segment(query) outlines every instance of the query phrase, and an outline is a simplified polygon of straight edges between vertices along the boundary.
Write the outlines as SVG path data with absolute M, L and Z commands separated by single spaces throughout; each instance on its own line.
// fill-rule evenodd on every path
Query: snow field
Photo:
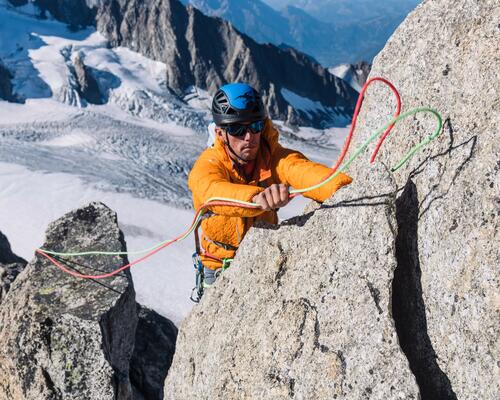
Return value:
M 29 261 L 34 257 L 34 250 L 44 243 L 44 233 L 49 223 L 59 218 L 65 213 L 94 201 L 101 201 L 117 213 L 120 228 L 124 233 L 128 251 L 135 251 L 148 248 L 162 241 L 176 237 L 188 228 L 194 216 L 194 211 L 176 209 L 170 206 L 153 201 L 135 198 L 128 194 L 99 191 L 85 184 L 78 178 L 70 174 L 37 172 L 18 165 L 0 162 L 0 228 L 10 241 L 13 252 Z M 138 302 L 152 308 L 177 323 L 188 313 L 193 303 L 188 299 L 194 280 L 194 276 L 191 257 L 195 245 L 192 235 L 185 240 L 172 245 L 133 267 L 131 269 Z M 131 262 L 144 255 L 128 256 Z

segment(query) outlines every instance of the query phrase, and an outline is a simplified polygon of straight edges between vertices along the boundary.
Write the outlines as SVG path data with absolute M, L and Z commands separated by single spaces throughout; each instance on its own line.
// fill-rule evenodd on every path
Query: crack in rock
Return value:
M 409 362 L 411 370 L 415 377 L 420 390 L 421 400 L 458 400 L 447 376 L 440 368 L 437 362 L 437 357 L 428 334 L 425 305 L 423 299 L 418 248 L 418 224 L 419 208 L 417 187 L 410 179 L 406 185 L 402 194 L 396 201 L 396 216 L 398 224 L 398 233 L 396 239 L 396 252 L 397 266 L 394 273 L 392 303 L 392 312 L 400 345 Z

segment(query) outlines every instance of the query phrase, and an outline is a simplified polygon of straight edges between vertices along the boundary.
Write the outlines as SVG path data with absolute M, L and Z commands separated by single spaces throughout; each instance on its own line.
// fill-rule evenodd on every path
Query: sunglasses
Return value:
M 248 129 L 253 134 L 257 134 L 261 132 L 264 128 L 265 123 L 261 120 L 259 120 L 246 125 L 242 124 L 234 123 L 229 125 L 225 125 L 221 126 L 226 132 L 232 136 L 241 137 L 245 135 Z

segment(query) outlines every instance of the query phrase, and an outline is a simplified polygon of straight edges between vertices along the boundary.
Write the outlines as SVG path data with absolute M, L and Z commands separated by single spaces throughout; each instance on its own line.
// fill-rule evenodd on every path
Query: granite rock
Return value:
M 312 203 L 305 215 L 273 227 L 254 227 L 244 240 L 234 262 L 181 326 L 173 364 L 165 383 L 166 399 L 333 399 L 497 399 L 500 393 L 499 290 L 499 153 L 499 27 L 500 7 L 496 1 L 452 0 L 426 0 L 409 15 L 374 61 L 370 77 L 382 76 L 390 80 L 401 92 L 404 109 L 429 106 L 439 110 L 445 120 L 443 133 L 396 172 L 390 170 L 406 152 L 436 129 L 436 119 L 422 112 L 398 124 L 385 143 L 375 165 L 367 163 L 374 144 L 353 163 L 348 171 L 355 181 L 322 205 Z M 372 133 L 390 119 L 396 105 L 390 90 L 375 83 L 364 101 L 349 157 Z
M 497 338 L 500 327 L 500 299 L 499 290 L 500 242 L 499 238 L 500 186 L 499 96 L 500 82 L 499 56 L 500 52 L 500 6 L 496 1 L 454 0 L 426 0 L 418 7 L 397 30 L 374 62 L 370 76 L 385 76 L 400 90 L 405 111 L 415 107 L 431 106 L 440 112 L 444 120 L 444 129 L 439 137 L 393 175 L 398 188 L 397 208 L 398 234 L 396 238 L 398 263 L 394 283 L 394 313 L 402 347 L 407 355 L 421 390 L 422 399 L 497 399 L 500 394 L 500 343 Z M 430 114 L 420 113 L 399 124 L 383 146 L 379 160 L 392 167 L 413 146 L 436 129 L 436 121 Z M 387 120 L 394 109 L 394 99 L 388 90 L 381 85 L 373 85 L 364 103 L 359 122 L 360 132 L 355 141 L 355 146 Z
M 391 399 L 417 399 L 420 392 L 399 344 L 391 310 L 393 273 L 397 265 L 394 237 L 397 224 L 394 205 L 395 185 L 387 169 L 381 164 L 370 175 L 358 176 L 357 183 L 335 194 L 335 201 L 328 201 L 315 210 L 275 227 L 267 226 L 253 228 L 242 243 L 234 263 L 207 293 L 181 326 L 174 361 L 165 384 L 166 399 L 344 399 L 378 398 Z M 380 178 L 374 181 L 372 174 Z
M 23 259 L 12 252 L 10 244 L 6 236 L 0 231 L 0 304 L 6 295 L 15 279 L 28 263 Z
M 124 272 L 112 278 L 102 281 L 77 279 L 65 274 L 44 257 L 37 255 L 16 278 L 0 308 L 0 397 L 14 400 L 73 399 L 132 399 L 132 392 L 129 376 L 129 366 L 134 344 L 137 321 L 135 294 L 129 272 Z M 118 251 L 126 250 L 124 240 L 116 222 L 116 214 L 100 203 L 92 203 L 87 206 L 71 212 L 49 225 L 43 247 L 55 251 L 81 250 L 99 248 Z M 72 270 L 90 273 L 108 272 L 126 263 L 126 257 L 120 256 L 105 257 L 91 256 L 67 259 L 62 262 Z

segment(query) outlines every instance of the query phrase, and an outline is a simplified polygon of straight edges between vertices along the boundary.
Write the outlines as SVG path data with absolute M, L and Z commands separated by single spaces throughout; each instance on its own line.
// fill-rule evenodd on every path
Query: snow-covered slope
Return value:
M 360 92 L 363 86 L 366 81 L 370 71 L 371 65 L 363 61 L 353 64 L 342 64 L 329 68 L 328 71 L 332 74 L 342 79 L 348 83 L 354 89 L 359 92 Z
M 71 33 L 65 25 L 51 19 L 35 19 L 36 11 L 30 6 L 15 9 L 5 0 L 0 0 L 0 59 L 11 72 L 14 93 L 25 103 L 0 102 L 0 228 L 7 236 L 15 253 L 30 260 L 35 248 L 41 245 L 47 224 L 64 213 L 92 201 L 102 201 L 116 210 L 129 250 L 139 250 L 180 234 L 188 227 L 194 214 L 187 184 L 187 176 L 194 161 L 206 145 L 210 98 L 206 92 L 192 86 L 181 99 L 172 94 L 165 84 L 165 65 L 124 48 L 110 48 L 106 40 L 92 28 Z M 193 306 L 188 298 L 194 281 L 191 260 L 194 245 L 191 237 L 132 268 L 132 273 L 139 301 L 178 323 Z M 282 129 L 282 142 L 289 147 L 296 148 L 318 161 L 331 164 L 346 129 L 317 130 L 312 128 L 293 130 L 276 121 Z M 74 68 L 75 56 L 80 57 L 98 84 L 99 91 L 105 100 L 103 105 L 89 104 L 82 96 Z M 281 218 L 291 217 L 303 208 L 305 200 L 295 199 L 290 206 L 282 210 Z

